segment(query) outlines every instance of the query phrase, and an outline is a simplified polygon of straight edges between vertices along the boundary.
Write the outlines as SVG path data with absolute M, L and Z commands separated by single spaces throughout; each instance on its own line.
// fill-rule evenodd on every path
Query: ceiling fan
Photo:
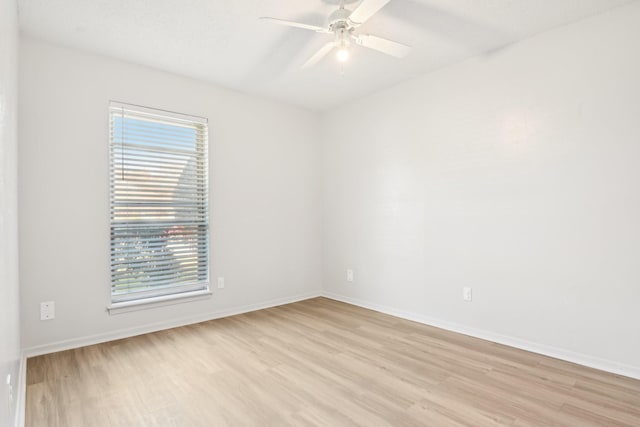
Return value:
M 340 0 L 339 8 L 328 17 L 328 24 L 327 28 L 270 17 L 260 17 L 281 25 L 305 29 L 325 34 L 333 34 L 335 39 L 327 43 L 317 52 L 304 63 L 303 68 L 313 66 L 334 49 L 337 49 L 336 54 L 337 59 L 342 62 L 346 61 L 349 56 L 349 48 L 352 43 L 368 48 L 399 58 L 406 56 L 412 48 L 394 41 L 368 34 L 356 34 L 356 30 L 392 0 L 364 0 L 352 11 L 344 7 L 344 0 Z

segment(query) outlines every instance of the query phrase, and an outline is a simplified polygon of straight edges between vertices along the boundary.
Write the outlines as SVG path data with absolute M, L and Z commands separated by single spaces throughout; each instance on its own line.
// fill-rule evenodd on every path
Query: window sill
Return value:
M 209 290 L 201 290 L 197 291 L 187 292 L 178 294 L 155 297 L 136 300 L 113 303 L 107 307 L 107 311 L 112 315 L 130 312 L 165 306 L 188 302 L 206 299 L 210 298 L 213 293 Z

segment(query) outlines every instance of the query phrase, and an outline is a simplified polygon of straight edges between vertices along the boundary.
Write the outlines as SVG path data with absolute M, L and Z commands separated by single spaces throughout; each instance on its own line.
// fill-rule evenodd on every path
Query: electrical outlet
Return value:
M 467 302 L 471 302 L 472 300 L 472 288 L 470 287 L 464 287 L 463 290 L 463 300 Z
M 43 320 L 50 320 L 55 318 L 55 302 L 51 301 L 47 302 L 41 302 L 40 307 L 40 319 Z
M 224 277 L 218 277 L 217 280 L 217 287 L 218 289 L 222 289 L 225 288 L 225 284 Z
M 347 269 L 346 272 L 346 278 L 347 282 L 354 282 L 354 271 L 351 269 Z

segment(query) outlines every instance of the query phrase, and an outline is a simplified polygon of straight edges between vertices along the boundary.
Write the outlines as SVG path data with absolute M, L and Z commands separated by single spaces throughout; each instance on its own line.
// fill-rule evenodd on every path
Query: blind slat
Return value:
M 196 282 L 194 283 L 184 283 L 179 285 L 163 286 L 157 286 L 149 290 L 146 288 L 124 288 L 124 291 L 120 291 L 116 290 L 112 295 L 112 302 L 119 302 L 135 300 L 159 296 L 178 294 L 191 291 L 202 290 L 203 288 L 200 282 Z
M 151 153 L 159 153 L 179 155 L 185 155 L 191 151 L 177 148 L 154 146 L 151 144 L 143 144 L 125 143 L 121 144 L 113 145 L 111 152 L 114 156 L 116 151 L 122 152 L 126 152 L 127 149 L 132 149 L 138 151 L 148 151 Z M 198 154 L 203 154 L 204 150 L 197 149 L 192 152 Z
M 198 267 L 204 258 L 191 256 L 192 257 L 185 257 L 179 260 L 166 258 L 162 261 L 146 262 L 140 262 L 130 265 L 127 263 L 114 264 L 110 272 L 119 279 L 130 277 L 157 277 L 165 275 L 168 273 L 178 275 L 183 273 L 197 271 L 200 275 L 201 271 Z M 151 267 L 158 270 L 153 274 L 149 274 L 144 271 L 142 267 Z M 180 269 L 174 268 L 179 265 Z
M 124 259 L 138 255 L 138 250 L 134 249 L 121 249 L 119 250 L 112 251 L 111 256 L 112 260 L 119 260 Z M 192 247 L 186 248 L 172 248 L 172 252 L 176 257 L 187 256 L 197 256 L 199 248 L 198 245 L 193 245 Z M 162 247 L 160 243 L 157 247 L 158 248 Z

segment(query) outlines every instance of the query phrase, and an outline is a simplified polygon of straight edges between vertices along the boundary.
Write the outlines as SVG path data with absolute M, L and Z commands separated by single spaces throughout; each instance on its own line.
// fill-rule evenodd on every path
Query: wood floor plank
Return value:
M 563 427 L 586 426 L 640 426 L 640 381 L 431 327 L 324 298 L 317 298 L 297 303 L 29 359 L 27 365 L 26 425 L 30 427 L 211 426 L 422 426 L 451 427 L 546 426 Z

